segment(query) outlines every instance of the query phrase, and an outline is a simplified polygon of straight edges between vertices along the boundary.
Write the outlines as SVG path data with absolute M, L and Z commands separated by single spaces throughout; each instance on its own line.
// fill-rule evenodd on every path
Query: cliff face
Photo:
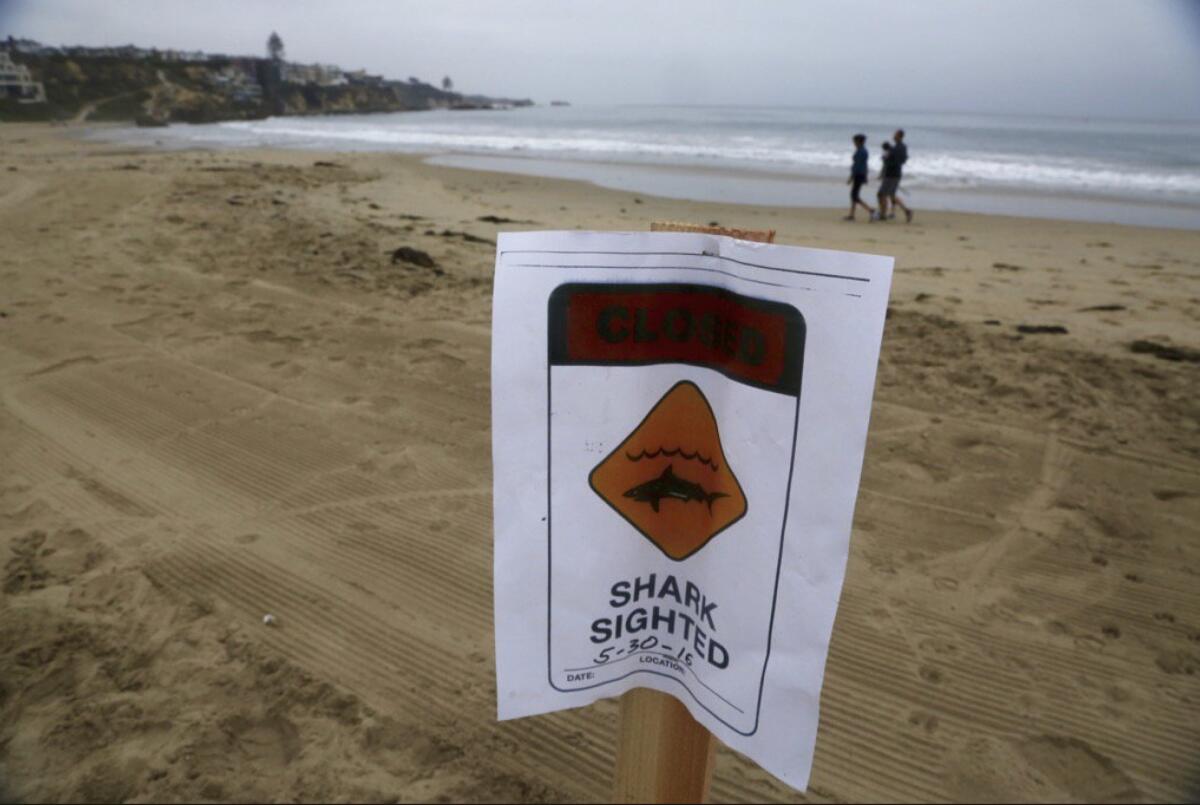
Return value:
M 11 100 L 0 100 L 0 119 L 31 119 L 54 120 L 71 118 L 81 111 L 90 108 L 94 119 L 131 119 L 150 97 L 149 90 L 157 81 L 153 67 L 147 63 L 104 58 L 90 59 L 85 63 L 65 57 L 49 58 L 23 56 L 18 60 L 29 67 L 34 80 L 44 82 L 47 102 L 43 104 L 20 104 Z
M 379 81 L 328 86 L 279 82 L 277 65 L 264 59 L 215 59 L 200 63 L 185 63 L 155 59 L 126 59 L 114 57 L 74 58 L 63 56 L 21 56 L 20 61 L 29 66 L 34 80 L 44 82 L 48 102 L 41 104 L 19 104 L 14 100 L 0 99 L 0 120 L 64 120 L 74 118 L 128 122 L 139 118 L 191 122 L 260 118 L 269 115 L 307 115 L 403 111 L 455 106 L 461 102 L 461 96 L 421 83 Z
M 343 114 L 415 110 L 453 106 L 460 96 L 439 90 L 431 86 L 394 83 L 383 85 L 350 85 L 326 87 L 283 84 L 273 93 L 275 101 L 273 114 L 296 115 Z

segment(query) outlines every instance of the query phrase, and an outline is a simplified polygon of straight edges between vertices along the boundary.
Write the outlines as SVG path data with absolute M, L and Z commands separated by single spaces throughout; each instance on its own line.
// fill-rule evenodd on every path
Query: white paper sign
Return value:
M 846 563 L 893 262 L 885 257 L 760 244 L 701 234 L 555 232 L 500 235 L 495 281 L 493 341 L 493 410 L 496 652 L 499 718 L 506 719 L 580 706 L 642 685 L 676 696 L 714 734 L 796 788 L 805 789 L 812 762 L 824 665 Z

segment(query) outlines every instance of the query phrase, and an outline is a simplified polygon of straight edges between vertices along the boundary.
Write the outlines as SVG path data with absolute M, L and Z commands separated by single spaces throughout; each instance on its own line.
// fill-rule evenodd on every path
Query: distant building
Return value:
M 280 67 L 280 80 L 286 83 L 321 86 L 337 86 L 347 84 L 348 80 L 341 68 L 335 65 L 303 64 L 284 62 Z
M 60 52 L 72 58 L 118 58 L 130 60 L 150 58 L 154 55 L 152 51 L 131 45 L 116 47 L 97 47 L 77 46 L 63 47 Z
M 253 80 L 253 74 L 248 72 L 240 66 L 232 64 L 228 64 L 220 68 L 208 71 L 208 80 L 215 86 L 222 87 L 239 85 Z
M 142 48 L 131 45 L 127 45 L 111 49 L 114 55 L 120 58 L 134 60 L 148 59 L 155 55 L 152 50 Z
M 161 52 L 161 57 L 164 61 L 173 62 L 204 62 L 208 58 L 203 51 L 188 51 L 169 49 Z
M 248 66 L 242 62 L 248 60 L 239 60 L 212 71 L 208 75 L 208 80 L 213 86 L 227 94 L 236 102 L 243 103 L 257 103 L 261 101 L 263 95 L 262 88 L 257 81 L 252 64 Z
M 35 56 L 58 55 L 62 53 L 59 48 L 43 45 L 37 41 L 25 38 L 15 38 L 10 35 L 4 43 L 0 43 L 0 47 L 6 49 L 10 54 L 31 55 Z
M 0 51 L 0 98 L 15 99 L 22 103 L 44 103 L 46 99 L 43 83 L 32 81 L 31 74 L 27 66 L 14 63 L 9 52 Z
M 359 85 L 368 85 L 381 86 L 387 82 L 382 75 L 376 75 L 368 74 L 365 69 L 358 69 L 360 70 L 348 71 L 344 73 L 348 83 Z
M 254 84 L 247 84 L 234 88 L 230 95 L 235 102 L 250 104 L 257 104 L 261 102 L 263 97 L 262 87 L 255 82 Z

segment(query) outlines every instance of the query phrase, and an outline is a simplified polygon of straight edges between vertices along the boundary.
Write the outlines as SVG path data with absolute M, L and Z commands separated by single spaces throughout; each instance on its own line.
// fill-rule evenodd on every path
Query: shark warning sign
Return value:
M 671 388 L 621 444 L 594 468 L 588 479 L 593 490 L 642 534 L 672 559 L 683 560 L 700 549 L 711 539 L 744 516 L 747 509 L 747 499 L 721 447 L 719 431 L 712 409 L 699 387 L 691 381 L 681 381 Z
M 500 716 L 506 718 L 577 706 L 642 685 L 674 695 L 719 737 L 800 788 L 807 780 L 816 730 L 821 676 L 844 569 L 891 270 L 891 259 L 748 243 L 708 234 L 533 233 L 502 236 L 498 249 L 493 354 L 493 422 L 497 671 Z
M 770 615 L 787 525 L 786 491 L 794 459 L 794 436 L 804 375 L 805 319 L 796 306 L 704 282 L 572 283 L 557 286 L 547 302 L 549 389 L 550 622 L 567 620 L 575 608 L 591 617 L 561 634 L 551 630 L 548 672 L 551 683 L 564 691 L 612 683 L 631 675 L 657 675 L 677 682 L 697 703 L 734 730 L 752 735 L 758 727 L 762 673 L 769 657 L 773 619 Z M 569 560 L 583 551 L 627 556 L 608 576 L 580 575 Z M 571 528 L 582 480 L 609 510 L 608 517 L 588 516 L 588 529 Z M 706 578 L 711 562 L 730 562 L 737 556 L 754 589 L 729 576 Z M 625 580 L 631 585 L 628 599 L 619 593 Z M 584 432 L 595 438 L 578 442 Z

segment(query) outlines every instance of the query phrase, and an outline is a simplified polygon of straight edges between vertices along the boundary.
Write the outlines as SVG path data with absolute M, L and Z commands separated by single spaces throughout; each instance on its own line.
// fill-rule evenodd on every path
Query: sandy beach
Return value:
M 496 231 L 546 229 L 644 230 L 653 219 L 778 229 L 778 242 L 895 255 L 897 268 L 846 581 L 830 650 L 812 784 L 805 798 L 723 748 L 713 784 L 713 801 L 1176 801 L 1200 794 L 1200 232 L 920 211 L 913 225 L 842 223 L 843 210 L 769 208 L 667 200 L 567 181 L 431 166 L 412 156 L 281 151 L 154 151 L 78 140 L 64 128 L 8 123 L 0 140 L 0 801 L 606 801 L 611 792 L 616 703 L 504 724 L 496 723 L 492 634 L 489 379 L 491 279 Z M 401 246 L 429 253 L 431 266 L 396 258 Z

